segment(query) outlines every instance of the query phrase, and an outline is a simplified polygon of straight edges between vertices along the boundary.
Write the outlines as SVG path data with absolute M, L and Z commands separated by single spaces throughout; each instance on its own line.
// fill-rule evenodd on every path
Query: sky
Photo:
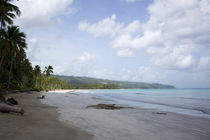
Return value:
M 28 47 L 27 54 L 33 65 L 40 65 L 43 71 L 44 66 L 53 65 L 55 74 L 64 75 L 85 76 L 117 80 L 170 84 L 180 88 L 210 88 L 210 0 L 20 0 L 13 3 L 18 6 L 22 12 L 21 16 L 15 19 L 15 24 L 19 26 L 26 34 Z

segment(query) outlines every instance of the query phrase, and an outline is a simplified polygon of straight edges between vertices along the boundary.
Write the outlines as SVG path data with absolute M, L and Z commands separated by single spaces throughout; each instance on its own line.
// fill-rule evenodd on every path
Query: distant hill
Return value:
M 171 85 L 166 85 L 157 83 L 153 83 L 137 82 L 121 81 L 110 80 L 104 79 L 100 79 L 88 77 L 83 77 L 71 76 L 55 75 L 54 76 L 61 80 L 68 82 L 68 83 L 77 85 L 82 84 L 82 85 L 89 84 L 89 85 L 94 84 L 114 84 L 119 86 L 119 88 L 132 89 L 136 88 L 145 89 L 165 89 L 171 89 L 175 88 L 175 87 Z

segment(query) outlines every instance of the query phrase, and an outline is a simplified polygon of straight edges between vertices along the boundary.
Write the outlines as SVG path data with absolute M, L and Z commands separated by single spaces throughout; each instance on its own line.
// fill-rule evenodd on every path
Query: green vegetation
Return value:
M 83 88 L 84 86 L 91 87 L 91 86 L 94 87 L 96 85 L 100 85 L 100 84 L 104 86 L 106 85 L 111 87 L 113 89 L 117 88 L 132 89 L 136 88 L 143 89 L 161 89 L 165 88 L 166 89 L 175 88 L 175 87 L 170 85 L 166 85 L 155 83 L 151 83 L 137 82 L 119 81 L 109 80 L 103 79 L 99 79 L 87 77 L 83 77 L 67 76 L 56 75 L 54 76 L 61 80 L 70 83 L 71 86 L 74 86 L 74 88 L 78 87 L 79 88 Z
M 66 82 L 66 86 L 64 85 L 61 87 L 64 89 L 119 89 L 119 86 L 116 84 L 99 84 L 101 83 L 95 84 L 73 84 Z
M 45 67 L 45 71 L 41 74 L 41 68 L 37 64 L 33 69 L 32 65 L 26 55 L 25 49 L 27 49 L 26 36 L 23 32 L 21 32 L 18 26 L 13 26 L 13 19 L 21 14 L 21 13 L 18 7 L 10 3 L 13 0 L 0 0 L 0 26 L 1 24 L 0 33 L 0 90 L 26 89 L 35 90 L 44 90 L 61 89 L 63 85 L 67 86 L 67 82 L 63 82 L 56 78 L 50 75 L 53 73 L 53 67 L 51 66 Z

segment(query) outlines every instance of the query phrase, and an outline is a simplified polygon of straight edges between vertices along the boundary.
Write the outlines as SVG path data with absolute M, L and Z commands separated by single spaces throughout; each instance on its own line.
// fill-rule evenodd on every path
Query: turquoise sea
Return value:
M 125 104 L 136 107 L 148 108 L 155 109 L 163 111 L 167 111 L 185 114 L 201 117 L 210 118 L 210 89 L 115 89 L 113 90 L 81 90 L 75 91 L 75 93 L 79 93 L 81 95 L 102 98 L 114 101 L 121 104 Z

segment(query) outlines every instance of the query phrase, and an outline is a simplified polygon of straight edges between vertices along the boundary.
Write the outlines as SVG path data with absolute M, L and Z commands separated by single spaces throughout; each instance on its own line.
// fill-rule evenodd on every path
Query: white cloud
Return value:
M 180 69 L 184 69 L 196 67 L 199 63 L 194 60 L 197 59 L 193 54 L 193 50 L 199 49 L 195 47 L 206 47 L 207 50 L 210 43 L 209 44 L 210 32 L 210 27 L 209 23 L 210 19 L 210 15 L 208 13 L 208 8 L 204 7 L 204 3 L 208 5 L 206 1 L 191 0 L 185 1 L 161 0 L 157 0 L 149 7 L 150 19 L 144 25 L 144 30 L 161 30 L 161 35 L 158 40 L 159 42 L 155 41 L 156 45 L 149 47 L 147 51 L 148 53 L 153 55 L 152 59 L 157 65 L 169 68 Z
M 19 1 L 14 1 L 15 5 L 17 5 L 20 9 L 22 14 L 21 15 L 16 21 L 17 24 L 25 27 L 38 26 L 44 25 L 49 23 L 54 17 L 60 15 L 67 14 L 71 13 L 72 9 L 69 7 L 73 2 L 73 0 L 21 0 Z
M 96 23 L 92 24 L 91 24 L 87 22 L 80 22 L 78 26 L 81 32 L 82 31 L 86 31 L 92 34 L 96 37 L 102 36 L 105 35 L 110 35 L 113 40 L 111 43 L 111 46 L 116 49 L 116 48 L 120 49 L 117 51 L 117 55 L 120 56 L 132 56 L 133 54 L 131 48 L 140 48 L 145 46 L 145 44 L 149 43 L 147 37 L 147 36 L 143 38 L 133 37 L 132 38 L 132 34 L 135 34 L 141 30 L 141 23 L 137 20 L 135 20 L 130 23 L 126 26 L 124 26 L 124 23 L 118 22 L 116 20 L 116 16 L 114 13 L 112 16 L 101 20 Z M 155 33 L 147 32 L 146 34 L 149 35 L 154 36 L 157 34 Z M 146 40 L 144 41 L 145 43 L 143 44 L 138 44 L 142 41 L 140 40 Z
M 152 63 L 156 64 L 158 66 L 169 69 L 188 69 L 192 68 L 196 65 L 195 62 L 195 61 L 191 53 L 192 48 L 191 48 L 187 46 L 183 46 L 171 47 L 167 46 L 164 48 L 149 48 L 147 51 L 148 53 L 153 55 L 152 60 L 151 58 Z
M 53 66 L 55 67 L 56 74 L 73 75 L 86 76 L 90 76 L 94 73 L 95 69 L 95 55 L 92 54 L 88 52 L 84 52 L 76 58 L 68 58 L 64 60 L 63 61 L 62 63 L 56 62 L 55 61 Z
M 208 56 L 205 56 L 201 57 L 198 63 L 198 67 L 197 65 L 196 69 L 193 70 L 198 71 L 209 71 L 210 69 L 210 57 Z
M 145 31 L 143 36 L 139 37 L 140 36 L 133 37 L 129 34 L 123 34 L 120 36 L 116 37 L 114 41 L 112 43 L 112 47 L 115 48 L 143 48 L 148 47 L 152 45 L 154 45 L 154 43 L 158 43 L 158 39 L 160 38 L 161 34 L 161 32 L 159 31 Z
M 210 11 L 210 1 L 208 0 L 201 0 L 200 5 L 201 11 L 205 13 L 208 13 L 209 15 Z
M 128 48 L 126 49 L 122 49 L 117 51 L 117 55 L 123 57 L 128 57 L 133 56 L 133 52 Z
M 141 29 L 141 24 L 138 20 L 134 20 L 134 21 L 128 24 L 127 27 L 124 28 L 124 32 L 127 33 L 135 33 L 140 31 Z
M 84 31 L 88 32 L 92 34 L 96 37 L 99 37 L 105 35 L 109 35 L 113 38 L 115 38 L 121 34 L 134 34 L 141 30 L 141 23 L 137 20 L 135 20 L 130 23 L 126 26 L 124 26 L 124 23 L 116 21 L 117 17 L 115 14 L 112 14 L 112 16 L 101 20 L 96 23 L 90 24 L 92 23 L 84 22 L 80 22 L 78 26 L 78 27 L 80 31 Z
M 86 31 L 91 33 L 95 36 L 98 37 L 104 35 L 108 35 L 115 36 L 120 29 L 121 29 L 122 25 L 121 23 L 116 22 L 116 16 L 114 13 L 112 16 L 104 19 L 94 24 L 90 24 L 86 22 L 81 22 L 78 27 L 82 31 Z
M 28 41 L 28 49 L 25 51 L 27 51 L 27 55 L 31 60 L 36 61 L 40 59 L 38 58 L 37 55 L 38 54 L 40 53 L 40 49 L 39 45 L 38 40 L 37 38 L 30 38 Z
M 77 61 L 80 63 L 89 63 L 89 62 L 94 60 L 95 58 L 95 56 L 94 55 L 87 52 L 84 52 L 82 55 L 77 58 Z
M 151 63 L 155 64 L 161 67 L 171 69 L 195 69 L 199 64 L 199 59 L 200 52 L 199 48 L 205 48 L 205 50 L 209 50 L 210 42 L 210 2 L 207 0 L 185 0 L 187 1 L 179 0 L 176 1 L 172 0 L 156 0 L 148 7 L 149 16 L 149 20 L 144 23 L 140 23 L 138 20 L 134 20 L 134 21 L 125 25 L 124 23 L 115 21 L 117 20 L 115 15 L 112 21 L 114 26 L 108 26 L 105 24 L 98 24 L 113 18 L 107 18 L 102 20 L 95 24 L 90 24 L 86 23 L 86 26 L 84 30 L 92 33 L 96 36 L 107 34 L 110 34 L 112 37 L 110 42 L 112 48 L 116 50 L 118 56 L 132 56 L 136 53 L 138 49 L 143 49 L 142 51 L 146 50 L 147 54 L 151 59 Z M 119 27 L 116 31 L 114 27 Z M 105 30 L 107 28 L 110 30 Z
M 136 77 L 133 79 L 138 80 L 139 80 L 143 82 L 153 82 L 153 83 L 158 81 L 159 83 L 160 81 L 160 75 L 159 77 L 160 73 L 159 72 L 150 66 L 146 66 L 142 65 L 144 66 L 140 66 L 137 71 Z M 162 79 L 164 76 L 165 75 L 162 75 Z
M 71 75 L 88 76 L 92 76 L 96 70 L 96 64 L 95 66 L 96 60 L 96 56 L 92 54 L 89 52 L 83 52 L 81 55 L 69 62 L 68 63 L 67 69 L 66 69 L 67 71 L 62 72 L 65 74 Z

